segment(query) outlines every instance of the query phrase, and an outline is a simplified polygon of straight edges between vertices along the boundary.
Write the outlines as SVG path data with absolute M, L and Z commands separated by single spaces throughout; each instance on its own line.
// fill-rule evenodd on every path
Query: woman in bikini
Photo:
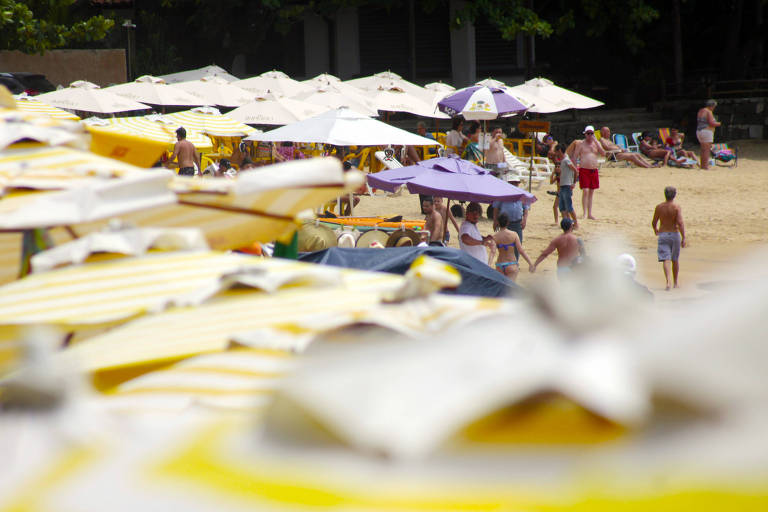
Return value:
M 516 247 L 521 257 L 525 259 L 531 268 L 533 264 L 523 249 L 521 242 L 516 232 L 507 229 L 509 221 L 507 214 L 503 213 L 498 216 L 499 231 L 492 235 L 494 241 L 498 250 L 498 256 L 495 266 L 497 271 L 515 281 L 519 271 L 519 266 L 518 261 L 515 257 L 514 249 Z

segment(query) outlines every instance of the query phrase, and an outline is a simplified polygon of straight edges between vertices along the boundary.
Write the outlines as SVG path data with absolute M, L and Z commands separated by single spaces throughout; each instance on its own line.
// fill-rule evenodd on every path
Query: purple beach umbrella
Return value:
M 474 85 L 451 93 L 438 102 L 439 110 L 454 117 L 460 115 L 469 120 L 491 120 L 507 114 L 524 112 L 532 107 L 517 97 L 507 89 L 478 85 Z
M 368 182 L 373 187 L 392 192 L 405 184 L 410 192 L 438 196 L 461 201 L 475 201 L 485 203 L 496 201 L 508 201 L 521 200 L 528 204 L 535 202 L 537 198 L 529 193 L 494 177 L 486 170 L 470 162 L 456 158 L 447 157 L 431 159 L 411 166 L 376 173 L 368 175 Z

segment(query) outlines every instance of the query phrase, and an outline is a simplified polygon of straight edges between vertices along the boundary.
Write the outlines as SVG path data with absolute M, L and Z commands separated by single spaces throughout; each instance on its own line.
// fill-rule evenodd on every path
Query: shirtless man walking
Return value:
M 592 214 L 592 208 L 594 191 L 599 188 L 598 161 L 598 155 L 605 156 L 606 152 L 596 139 L 594 135 L 594 127 L 589 124 L 584 131 L 585 139 L 578 143 L 574 150 L 573 158 L 579 171 L 579 185 L 582 190 L 582 198 L 583 218 L 596 219 Z
M 557 269 L 558 278 L 562 280 L 564 276 L 570 273 L 572 269 L 572 265 L 577 262 L 580 256 L 581 242 L 573 233 L 574 223 L 570 218 L 563 218 L 560 224 L 564 233 L 554 238 L 546 249 L 541 254 L 530 268 L 530 272 L 535 272 L 537 266 L 556 249 L 558 254 Z
M 425 197 L 422 203 L 422 208 L 426 215 L 424 229 L 430 233 L 429 244 L 431 246 L 444 246 L 443 239 L 443 217 L 437 210 L 434 205 L 434 201 L 432 197 Z
M 654 167 L 654 165 L 649 164 L 639 153 L 635 153 L 625 150 L 616 144 L 611 139 L 611 133 L 608 127 L 605 126 L 601 128 L 601 138 L 599 143 L 607 153 L 614 153 L 616 160 L 627 161 L 639 167 L 648 168 Z
M 679 258 L 680 248 L 686 246 L 684 223 L 680 206 L 673 202 L 676 195 L 676 189 L 670 185 L 664 189 L 665 201 L 656 206 L 652 221 L 653 232 L 658 236 L 658 261 L 662 262 L 666 285 L 666 290 L 670 291 L 670 260 L 674 287 L 678 289 Z
M 201 167 L 199 155 L 195 147 L 190 141 L 186 140 L 186 131 L 184 127 L 180 127 L 176 130 L 177 142 L 174 147 L 174 151 L 167 164 L 168 167 L 178 166 L 179 170 L 178 174 L 184 176 L 195 176 L 195 163 L 198 170 Z

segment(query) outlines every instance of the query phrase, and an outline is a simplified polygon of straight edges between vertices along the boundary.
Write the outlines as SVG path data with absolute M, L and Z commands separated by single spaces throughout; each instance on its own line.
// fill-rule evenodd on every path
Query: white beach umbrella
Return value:
M 302 83 L 314 86 L 317 86 L 318 84 L 323 85 L 329 83 L 335 84 L 342 83 L 341 79 L 333 75 L 326 73 L 322 73 L 312 78 L 302 81 Z
M 491 78 L 487 78 L 480 81 L 476 82 L 476 85 L 480 85 L 490 87 L 500 88 L 504 88 L 508 87 L 504 82 Z
M 233 110 L 227 114 L 231 118 L 246 124 L 281 125 L 285 125 L 317 115 L 329 109 L 322 106 L 284 97 L 278 97 L 272 94 L 268 94 L 257 98 L 252 102 Z
M 312 91 L 312 86 L 292 79 L 284 73 L 277 71 L 271 71 L 246 79 L 237 81 L 232 84 L 254 94 L 271 93 L 280 96 L 292 97 L 298 94 Z
M 149 106 L 101 89 L 98 85 L 85 81 L 72 82 L 69 87 L 35 96 L 38 100 L 50 105 L 60 108 L 71 110 L 105 114 L 129 111 L 148 110 Z
M 411 145 L 424 146 L 439 145 L 436 141 L 392 126 L 385 123 L 360 114 L 348 108 L 339 108 L 302 121 L 263 133 L 250 136 L 245 139 L 277 142 L 280 141 L 324 143 L 343 146 L 350 145 L 361 145 L 366 146 L 391 144 L 396 145 Z
M 201 79 L 202 78 L 208 76 L 216 76 L 222 78 L 228 82 L 232 82 L 238 80 L 238 78 L 230 74 L 224 69 L 214 64 L 215 65 L 206 66 L 202 68 L 174 73 L 160 76 L 166 83 L 171 84 Z
M 450 92 L 455 90 L 455 87 L 445 83 L 441 82 L 434 82 L 427 84 L 423 88 L 426 90 L 438 92 Z
M 605 104 L 601 102 L 567 89 L 557 86 L 549 80 L 544 78 L 534 78 L 522 84 L 508 88 L 508 90 L 520 98 L 525 99 L 534 104 L 529 112 L 544 113 L 550 113 L 570 109 L 586 109 L 598 107 Z
M 248 92 L 231 84 L 222 78 L 211 76 L 206 76 L 199 80 L 177 83 L 171 85 L 185 91 L 201 99 L 207 105 L 217 105 L 227 107 L 237 107 L 248 103 L 253 100 L 254 94 Z
M 380 87 L 387 88 L 394 86 L 399 88 L 406 92 L 417 95 L 424 95 L 424 88 L 418 85 L 404 79 L 395 73 L 389 71 L 379 73 L 366 77 L 349 80 L 343 83 L 365 90 L 372 91 L 378 90 Z
M 370 100 L 362 95 L 361 91 L 355 92 L 341 84 L 336 85 L 330 84 L 315 89 L 308 93 L 303 93 L 295 96 L 295 99 L 322 106 L 328 109 L 336 109 L 342 107 L 347 107 L 362 114 L 373 116 L 377 116 L 378 112 L 376 108 Z
M 393 84 L 390 88 L 381 88 L 375 91 L 370 91 L 370 100 L 378 110 L 393 112 L 405 112 L 425 117 L 441 119 L 447 119 L 450 117 L 436 109 L 436 102 L 433 104 L 419 96 L 404 91 Z M 430 99 L 435 94 L 429 94 Z M 441 98 L 445 95 L 441 93 Z
M 148 75 L 144 75 L 131 82 L 117 85 L 106 88 L 105 90 L 129 99 L 142 102 L 153 105 L 170 106 L 199 106 L 205 104 L 202 99 L 178 88 L 169 86 L 163 79 Z

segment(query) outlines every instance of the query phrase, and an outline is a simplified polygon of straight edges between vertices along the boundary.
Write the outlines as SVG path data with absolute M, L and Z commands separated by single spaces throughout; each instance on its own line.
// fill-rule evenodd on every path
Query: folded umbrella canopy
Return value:
M 427 146 L 440 145 L 436 141 L 392 126 L 358 113 L 348 108 L 340 108 L 277 129 L 247 137 L 246 140 L 255 140 L 279 142 L 283 141 L 332 144 L 341 146 L 354 145 L 368 146 L 381 145 L 412 145 Z
M 407 185 L 409 192 L 437 196 L 462 201 L 474 201 L 488 203 L 495 201 L 522 201 L 529 204 L 536 201 L 536 197 L 529 193 L 494 177 L 486 170 L 470 162 L 453 157 L 445 157 L 422 161 L 415 165 L 367 175 L 368 183 L 373 187 L 393 192 L 403 185 Z

